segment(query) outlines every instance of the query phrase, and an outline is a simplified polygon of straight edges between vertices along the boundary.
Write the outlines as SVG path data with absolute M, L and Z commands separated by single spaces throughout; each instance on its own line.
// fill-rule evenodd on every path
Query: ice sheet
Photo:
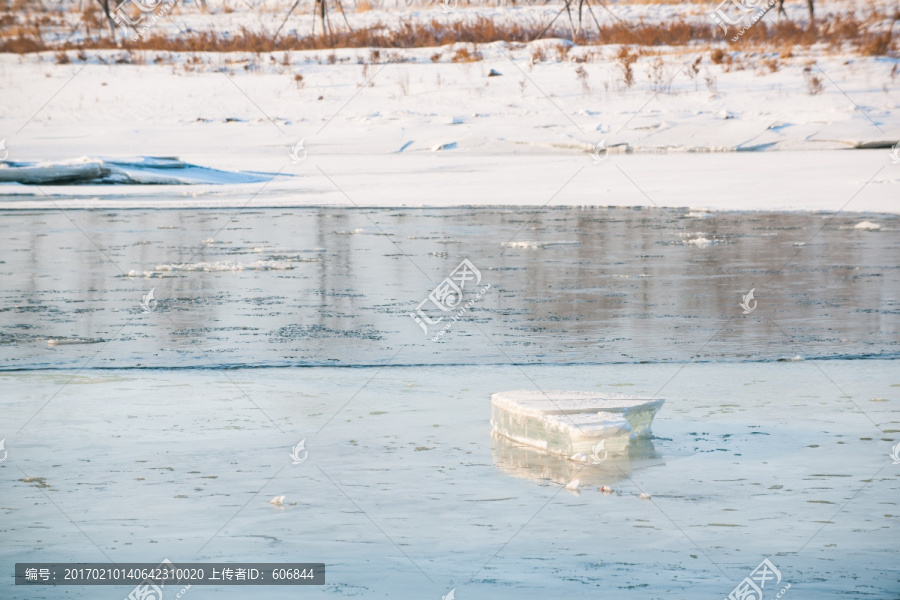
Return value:
M 896 523 L 900 508 L 900 480 L 889 456 L 900 416 L 895 360 L 836 360 L 820 363 L 829 378 L 854 396 L 850 399 L 808 361 L 731 364 L 693 362 L 679 372 L 680 365 L 524 366 L 528 376 L 547 387 L 602 390 L 618 384 L 648 395 L 666 384 L 666 410 L 654 424 L 653 453 L 646 458 L 584 465 L 511 444 L 498 445 L 489 433 L 487 399 L 493 391 L 529 386 L 519 367 L 490 365 L 368 368 L 249 369 L 219 370 L 96 370 L 0 372 L 7 458 L 1 465 L 0 568 L 10 573 L 15 562 L 43 559 L 107 561 L 91 540 L 116 560 L 285 560 L 285 556 L 325 562 L 330 570 L 326 587 L 303 590 L 308 598 L 438 598 L 457 586 L 457 597 L 475 600 L 515 597 L 519 600 L 596 597 L 598 590 L 613 590 L 621 600 L 723 598 L 764 557 L 771 557 L 788 582 L 816 597 L 892 598 L 896 596 Z M 70 587 L 29 588 L 29 600 L 122 600 L 131 588 Z M 247 587 L 192 588 L 183 598 L 247 599 Z M 270 587 L 258 591 L 265 600 L 296 598 L 296 589 Z M 291 448 L 306 437 L 309 458 L 292 465 Z M 23 597 L 7 577 L 0 584 L 1 598 Z M 14 433 L 47 398 L 60 392 L 19 435 Z M 574 477 L 581 481 L 580 497 L 559 488 Z M 50 488 L 39 488 L 20 480 L 43 476 Z M 279 433 L 244 393 L 284 429 Z M 268 499 L 286 494 L 284 508 L 272 506 Z M 888 431 L 883 435 L 854 403 Z

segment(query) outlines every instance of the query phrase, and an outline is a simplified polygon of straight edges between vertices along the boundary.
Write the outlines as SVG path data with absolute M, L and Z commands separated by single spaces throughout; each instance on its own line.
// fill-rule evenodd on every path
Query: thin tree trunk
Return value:
M 340 0 L 335 0 L 340 11 L 347 26 L 351 33 L 353 33 L 353 30 L 349 23 L 341 3 Z
M 558 18 L 566 8 L 562 8 L 557 14 L 538 36 L 535 37 L 533 41 L 541 38 Z
M 579 0 L 578 11 L 578 34 L 581 35 L 582 31 L 582 15 L 584 0 Z
M 296 0 L 287 14 L 273 37 L 273 44 L 278 36 L 281 30 L 284 26 L 290 16 L 297 6 L 301 0 Z
M 576 38 L 575 25 L 571 14 L 570 7 L 570 0 L 565 0 L 565 9 L 567 13 L 570 24 L 572 35 L 572 42 L 574 43 Z
M 316 0 L 316 10 L 318 11 L 319 15 L 318 15 L 321 22 L 322 26 L 323 35 L 329 33 L 326 24 L 326 19 L 325 0 Z
M 106 16 L 110 29 L 113 40 L 116 38 L 114 21 L 111 15 L 109 4 L 110 0 L 96 0 L 101 6 Z
M 602 30 L 598 20 L 593 12 L 590 0 L 585 0 L 588 8 L 588 12 L 589 12 L 597 27 L 598 31 L 598 40 Z

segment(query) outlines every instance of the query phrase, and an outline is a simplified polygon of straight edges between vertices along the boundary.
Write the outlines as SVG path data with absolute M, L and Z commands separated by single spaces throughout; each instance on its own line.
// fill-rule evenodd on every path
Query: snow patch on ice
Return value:
M 508 242 L 503 245 L 510 248 L 535 249 L 543 249 L 551 247 L 564 246 L 577 246 L 582 243 L 578 241 L 550 241 L 546 242 L 532 241 L 521 241 L 517 242 Z
M 233 271 L 257 270 L 261 271 L 268 270 L 290 270 L 296 268 L 292 261 L 280 260 L 259 260 L 247 263 L 239 261 L 217 261 L 213 263 L 204 262 L 156 265 L 152 271 L 129 270 L 128 277 L 143 277 L 148 278 L 161 275 L 168 272 L 189 271 L 222 272 Z
M 880 225 L 876 223 L 868 221 L 862 221 L 854 226 L 854 229 L 861 230 L 874 231 L 880 229 Z
M 706 247 L 710 246 L 715 243 L 715 242 L 705 237 L 700 237 L 694 238 L 686 242 L 687 244 L 694 245 L 700 247 Z
M 52 347 L 62 345 L 92 344 L 103 342 L 104 340 L 96 338 L 75 338 L 57 337 L 47 339 L 47 344 Z

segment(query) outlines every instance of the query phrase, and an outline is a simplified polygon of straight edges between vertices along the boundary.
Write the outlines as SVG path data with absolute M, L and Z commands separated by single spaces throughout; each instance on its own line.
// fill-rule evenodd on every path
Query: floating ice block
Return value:
M 580 452 L 590 456 L 595 453 L 598 443 L 602 441 L 603 452 L 623 452 L 633 438 L 650 435 L 650 423 L 665 400 L 595 392 L 563 391 L 540 391 L 520 390 L 492 394 L 491 424 L 497 433 L 514 440 L 568 458 Z

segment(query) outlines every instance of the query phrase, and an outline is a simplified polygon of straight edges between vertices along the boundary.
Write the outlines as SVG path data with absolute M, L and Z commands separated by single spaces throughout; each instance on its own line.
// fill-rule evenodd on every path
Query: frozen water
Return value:
M 11 572 L 14 563 L 42 559 L 106 562 L 97 545 L 115 561 L 308 560 L 324 561 L 329 569 L 325 587 L 302 590 L 311 598 L 438 598 L 456 586 L 458 599 L 491 600 L 515 594 L 518 599 L 591 598 L 607 591 L 624 600 L 723 598 L 765 557 L 770 557 L 788 581 L 811 597 L 895 598 L 896 594 L 896 524 L 900 510 L 900 480 L 888 454 L 898 442 L 898 377 L 893 360 L 833 360 L 819 363 L 828 379 L 809 361 L 673 365 L 527 366 L 525 371 L 538 385 L 597 391 L 626 388 L 647 398 L 667 382 L 665 407 L 653 421 L 654 438 L 635 441 L 622 458 L 612 454 L 600 465 L 573 462 L 491 433 L 489 397 L 501 381 L 512 390 L 532 385 L 517 366 L 477 365 L 369 368 L 280 368 L 217 370 L 140 369 L 0 372 L 7 458 L 0 466 L 0 571 Z M 29 588 L 29 600 L 123 600 L 128 588 L 87 587 Z M 246 587 L 193 588 L 186 596 L 246 599 Z M 297 598 L 295 589 L 267 588 L 252 598 Z M 0 582 L 0 598 L 23 598 L 9 576 Z M 310 455 L 302 464 L 293 464 L 290 451 L 303 438 Z M 13 432 L 56 392 L 56 396 L 18 436 Z M 578 478 L 578 498 L 561 486 Z M 268 503 L 275 496 L 286 496 L 280 508 Z

